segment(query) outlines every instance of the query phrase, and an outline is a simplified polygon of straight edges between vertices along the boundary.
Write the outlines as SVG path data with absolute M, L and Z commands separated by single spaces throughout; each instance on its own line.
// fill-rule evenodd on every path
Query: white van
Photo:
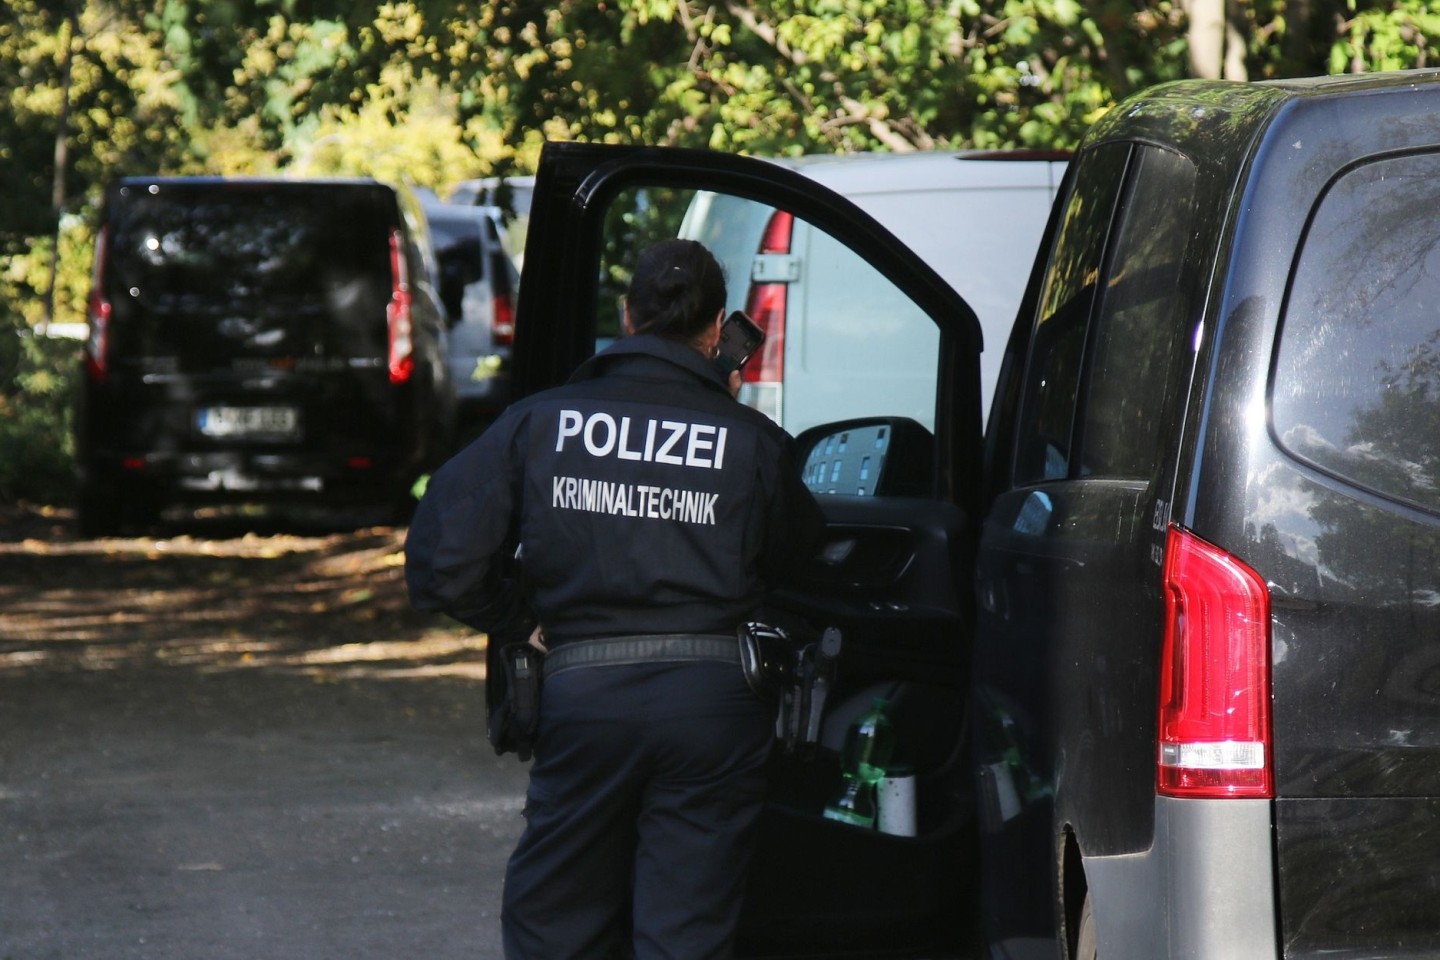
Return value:
M 932 322 L 919 322 L 918 311 L 845 246 L 788 213 L 735 196 L 701 192 L 690 204 L 679 235 L 705 243 L 726 266 L 730 309 L 745 309 L 768 333 L 765 351 L 747 364 L 741 398 L 795 434 L 815 424 L 884 411 L 933 427 L 939 333 Z M 917 253 L 968 301 L 979 316 L 986 346 L 981 359 L 982 414 L 987 415 L 1003 352 L 1066 164 L 1064 153 L 944 152 L 865 154 L 774 160 L 847 197 Z

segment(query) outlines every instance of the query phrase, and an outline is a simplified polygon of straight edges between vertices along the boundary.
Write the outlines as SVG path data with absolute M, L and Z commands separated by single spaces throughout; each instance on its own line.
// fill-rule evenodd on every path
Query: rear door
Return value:
M 856 206 L 797 174 L 763 161 L 693 151 L 551 143 L 542 154 L 525 253 L 513 364 L 520 395 L 562 382 L 581 361 L 619 335 L 619 304 L 637 253 L 648 244 L 675 235 L 698 198 L 724 196 L 787 211 L 827 236 L 825 273 L 850 292 L 825 321 L 836 340 L 865 344 L 926 331 L 936 345 L 914 376 L 930 385 L 931 409 L 916 419 L 899 419 L 880 395 L 867 415 L 884 420 L 806 432 L 832 445 L 881 436 L 900 438 L 922 462 L 901 495 L 861 484 L 838 490 L 816 469 L 810 476 L 830 525 L 818 559 L 794 586 L 775 599 L 775 617 L 803 631 L 839 627 L 845 641 L 820 751 L 805 761 L 778 751 L 745 913 L 741 952 L 748 956 L 891 956 L 920 949 L 935 957 L 961 953 L 971 936 L 974 821 L 965 734 L 972 620 L 971 584 L 980 455 L 979 328 L 972 310 L 941 278 Z M 897 735 L 894 775 L 914 777 L 914 835 L 896 835 L 827 820 L 822 811 L 839 787 L 838 751 L 849 723 L 877 697 L 887 699 Z M 730 285 L 750 283 L 731 266 Z

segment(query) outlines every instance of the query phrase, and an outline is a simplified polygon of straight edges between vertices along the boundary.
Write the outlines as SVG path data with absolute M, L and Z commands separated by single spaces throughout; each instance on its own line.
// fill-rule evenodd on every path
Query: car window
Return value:
M 1377 160 L 1357 166 L 1339 178 L 1319 201 L 1298 257 L 1282 325 L 1272 387 L 1272 427 L 1281 445 L 1293 456 L 1368 490 L 1433 511 L 1440 511 L 1440 314 L 1434 309 L 1440 295 L 1440 155 L 1431 153 Z
M 438 266 L 440 295 L 448 314 L 453 318 L 461 318 L 464 293 L 467 286 L 483 279 L 485 274 L 482 254 L 481 227 L 480 222 L 472 219 L 450 219 L 433 215 L 430 219 L 430 233 Z
M 232 184 L 167 185 L 147 192 L 126 186 L 112 205 L 110 220 L 110 251 L 112 278 L 144 296 L 218 295 L 264 300 L 312 293 L 317 276 L 328 270 L 355 270 L 354 263 L 388 276 L 388 230 L 395 220 L 393 199 L 380 189 L 343 189 L 238 188 Z
M 679 235 L 705 243 L 726 270 L 728 309 L 744 309 L 767 333 L 766 343 L 744 367 L 741 400 L 769 415 L 793 434 L 819 424 L 872 416 L 905 417 L 933 430 L 940 336 L 935 323 L 878 270 L 836 238 L 789 213 L 741 197 L 711 192 L 642 187 L 621 192 L 607 212 L 596 326 L 598 348 L 621 335 L 621 306 L 636 254 L 648 244 Z
M 791 284 L 784 378 L 784 426 L 795 431 L 839 419 L 878 415 L 907 417 L 933 430 L 940 333 L 932 321 L 855 253 L 824 232 L 802 224 L 796 228 L 796 251 L 802 262 L 801 291 Z
M 597 299 L 596 348 L 601 349 L 622 335 L 623 302 L 639 252 L 654 243 L 680 235 L 681 223 L 697 192 L 692 190 L 647 185 L 627 188 L 609 204 L 604 221 L 603 252 L 599 279 L 600 291 Z
M 264 355 L 344 355 L 364 342 L 366 350 L 382 349 L 386 306 L 391 294 L 390 234 L 398 224 L 395 193 L 387 187 L 343 184 L 242 184 L 198 181 L 120 187 L 109 203 L 105 293 L 123 320 L 111 329 L 116 350 L 125 355 L 180 356 L 198 364 L 231 357 L 239 350 Z
M 1167 402 L 1181 371 L 1181 341 L 1190 321 L 1186 259 L 1193 213 L 1195 167 L 1186 157 L 1153 147 L 1136 147 L 1131 164 L 1130 184 L 1111 230 L 1114 236 L 1095 318 L 1091 359 L 1087 363 L 1080 475 L 1097 477 L 1149 479 L 1157 475 L 1164 450 L 1162 439 Z
M 1129 158 L 1129 145 L 1107 143 L 1081 156 L 1073 188 L 1068 195 L 1041 298 L 1031 343 L 1018 428 L 1014 478 L 1019 486 L 1063 478 L 1070 474 L 1073 430 L 1088 321 L 1098 287 L 1106 241 Z

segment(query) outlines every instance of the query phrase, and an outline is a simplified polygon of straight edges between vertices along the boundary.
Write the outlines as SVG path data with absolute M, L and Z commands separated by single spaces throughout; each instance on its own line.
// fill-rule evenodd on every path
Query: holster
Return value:
M 787 634 L 779 628 L 756 622 L 741 624 L 738 630 L 741 667 L 747 683 L 754 694 L 763 700 L 778 701 L 786 690 L 794 681 L 795 659 L 795 645 Z
M 751 622 L 739 628 L 741 665 L 748 684 L 756 695 L 777 705 L 776 736 L 787 753 L 807 758 L 813 754 L 818 743 L 830 691 L 834 685 L 842 639 L 840 631 L 832 627 L 825 630 L 817 641 L 798 644 L 781 628 Z
M 493 651 L 487 652 L 487 737 L 497 754 L 515 752 L 521 761 L 531 760 L 538 729 L 541 696 L 542 654 L 527 642 L 498 643 Z

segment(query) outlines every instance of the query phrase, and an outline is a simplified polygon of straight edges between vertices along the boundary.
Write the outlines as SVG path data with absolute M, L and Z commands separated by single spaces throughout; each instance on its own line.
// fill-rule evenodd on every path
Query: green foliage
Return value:
M 74 478 L 71 415 L 79 350 L 76 341 L 27 335 L 0 339 L 0 503 L 23 499 L 41 503 L 64 502 L 73 490 Z
M 1072 144 L 1101 111 L 1138 87 L 1181 76 L 1183 23 L 1178 7 L 1165 0 L 1136 7 L 1102 0 L 1088 7 L 1072 0 L 778 0 L 717 5 L 659 0 L 615 0 L 600 4 L 578 1 L 555 4 L 502 3 L 492 7 L 477 31 L 489 54 L 484 83 L 507 79 L 511 141 L 532 144 L 539 134 L 569 138 L 685 145 L 769 155 L 866 150 L 908 150 L 938 147 L 1064 146 Z
M 127 174 L 368 174 L 402 178 L 433 189 L 470 177 L 531 171 L 545 138 L 680 145 L 762 155 L 965 147 L 1068 147 L 1110 106 L 1139 88 L 1185 75 L 1188 25 L 1182 0 L 445 0 L 165 0 L 7 0 L 0 15 L 0 412 L 0 499 L 59 489 L 53 471 L 70 456 L 66 407 L 75 345 L 37 335 L 49 323 L 82 322 L 98 201 L 107 180 Z M 1440 34 L 1440 18 L 1425 0 L 1234 0 L 1227 4 L 1235 34 L 1247 39 L 1246 66 L 1256 79 L 1427 65 Z M 61 178 L 54 176 L 58 145 L 65 147 Z M 52 298 L 51 256 L 59 244 Z
M 1329 67 L 1332 73 L 1404 69 L 1433 66 L 1440 58 L 1430 52 L 1440 39 L 1440 14 L 1428 0 L 1399 0 L 1382 4 L 1359 4 L 1352 0 L 1348 7 L 1352 14 L 1331 51 Z

